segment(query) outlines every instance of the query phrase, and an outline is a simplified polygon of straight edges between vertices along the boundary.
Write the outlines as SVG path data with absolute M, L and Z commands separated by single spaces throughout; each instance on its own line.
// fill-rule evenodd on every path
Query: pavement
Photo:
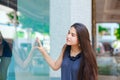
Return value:
M 120 80 L 120 76 L 116 76 L 108 75 L 99 75 L 98 78 L 98 80 Z
M 62 80 L 58 77 L 59 78 L 55 77 L 51 77 L 48 75 L 34 75 L 30 73 L 17 73 L 15 77 L 17 78 L 15 80 L 24 80 L 22 79 L 27 80 Z M 120 74 L 119 76 L 107 75 L 99 75 L 98 78 L 98 80 L 120 80 Z M 14 80 L 15 79 L 10 78 L 12 79 L 8 79 L 10 80 Z

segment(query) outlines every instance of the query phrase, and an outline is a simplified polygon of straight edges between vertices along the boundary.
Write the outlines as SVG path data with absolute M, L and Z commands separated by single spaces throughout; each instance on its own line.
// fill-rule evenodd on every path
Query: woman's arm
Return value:
M 33 47 L 30 51 L 30 52 L 27 58 L 23 61 L 18 54 L 19 53 L 18 50 L 14 49 L 13 51 L 13 55 L 15 59 L 15 61 L 20 67 L 24 69 L 25 68 L 28 66 L 31 60 L 33 55 L 33 49 L 34 51 Z
M 65 52 L 66 45 L 64 45 L 64 46 L 60 54 L 60 55 L 56 61 L 53 60 L 48 54 L 41 44 L 40 40 L 39 39 L 35 40 L 38 42 L 39 46 L 37 47 L 42 54 L 45 59 L 50 66 L 53 70 L 58 70 L 61 66 L 63 58 L 64 50 Z

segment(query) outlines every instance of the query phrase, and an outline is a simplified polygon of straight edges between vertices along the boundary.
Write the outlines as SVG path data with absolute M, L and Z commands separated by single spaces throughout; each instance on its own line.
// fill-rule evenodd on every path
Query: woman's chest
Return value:
M 66 70 L 70 70 L 74 72 L 75 70 L 75 72 L 79 70 L 80 66 L 80 62 L 81 62 L 80 58 L 76 60 L 72 60 L 68 57 L 69 58 L 64 58 L 62 64 L 62 68 Z

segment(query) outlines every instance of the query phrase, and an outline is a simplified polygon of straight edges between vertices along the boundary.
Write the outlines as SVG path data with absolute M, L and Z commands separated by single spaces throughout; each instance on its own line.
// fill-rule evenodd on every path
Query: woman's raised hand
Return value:
M 42 45 L 40 40 L 37 36 L 36 41 L 38 47 L 42 47 Z
M 34 47 L 38 48 L 41 53 L 44 53 L 45 51 L 45 49 L 43 47 L 41 42 L 39 38 L 37 36 L 36 41 L 37 45 Z

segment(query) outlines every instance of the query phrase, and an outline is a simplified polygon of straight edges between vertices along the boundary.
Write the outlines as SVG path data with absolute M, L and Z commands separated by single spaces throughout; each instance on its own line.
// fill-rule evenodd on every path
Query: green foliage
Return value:
M 17 31 L 17 37 L 22 38 L 25 36 L 25 33 L 21 31 Z M 33 31 L 30 35 L 30 38 L 35 38 L 35 33 Z
M 115 35 L 118 41 L 119 39 L 120 41 L 120 25 L 119 23 L 119 28 L 115 30 L 114 36 Z
M 13 12 L 11 12 L 7 14 L 9 18 L 11 21 L 12 23 L 14 20 L 15 13 Z M 18 17 L 17 15 L 16 18 L 16 23 L 19 24 Z
M 14 12 L 11 12 L 7 14 L 10 19 L 13 20 L 14 18 Z M 16 17 L 18 21 L 18 16 L 16 16 Z
M 7 14 L 10 19 L 14 19 L 14 13 L 12 12 Z
M 108 31 L 107 28 L 105 28 L 100 25 L 98 27 L 99 34 L 100 33 L 103 31 Z
M 111 66 L 99 66 L 98 69 L 98 73 L 101 75 L 110 75 L 111 73 Z
M 24 36 L 24 32 L 20 31 L 17 31 L 17 35 L 19 38 L 23 38 Z

